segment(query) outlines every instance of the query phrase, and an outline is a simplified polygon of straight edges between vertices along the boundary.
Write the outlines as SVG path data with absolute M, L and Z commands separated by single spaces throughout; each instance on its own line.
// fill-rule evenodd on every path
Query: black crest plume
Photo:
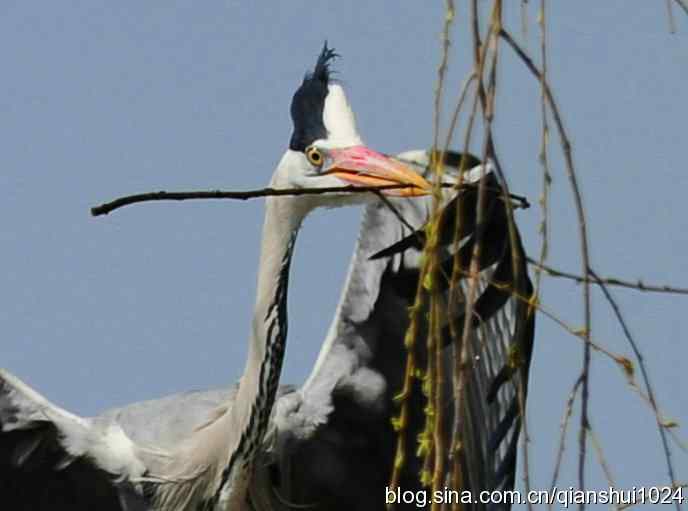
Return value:
M 323 111 L 331 75 L 331 62 L 339 56 L 334 49 L 328 47 L 326 41 L 312 72 L 307 73 L 301 85 L 294 95 L 291 106 L 291 115 L 294 129 L 289 146 L 290 149 L 303 152 L 313 141 L 327 137 L 327 130 L 323 121 Z
M 328 48 L 327 41 L 325 41 L 323 48 L 319 56 L 315 67 L 312 73 L 306 75 L 305 80 L 317 80 L 326 84 L 330 81 L 330 65 L 334 59 L 340 57 L 333 48 Z

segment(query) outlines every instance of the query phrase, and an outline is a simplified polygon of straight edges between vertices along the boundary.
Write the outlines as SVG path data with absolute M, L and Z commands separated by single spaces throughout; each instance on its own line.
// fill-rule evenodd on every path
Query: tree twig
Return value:
M 123 196 L 91 208 L 92 217 L 106 215 L 115 210 L 131 204 L 153 201 L 175 201 L 209 199 L 226 199 L 245 200 L 273 196 L 321 195 L 331 193 L 379 193 L 379 191 L 411 188 L 416 185 L 402 184 L 390 184 L 366 187 L 352 185 L 337 187 L 311 188 L 295 188 L 281 189 L 267 188 L 243 191 L 225 191 L 221 190 L 168 192 L 164 191 L 150 192 Z M 530 205 L 526 197 L 511 193 L 511 198 L 516 202 L 515 207 L 527 209 Z M 447 188 L 456 188 L 456 184 L 444 183 L 440 186 Z M 476 186 L 471 184 L 461 186 L 459 190 Z
M 502 29 L 500 34 L 511 47 L 532 73 L 541 83 L 548 103 L 552 112 L 559 136 L 578 219 L 579 235 L 581 247 L 581 262 L 583 274 L 587 277 L 590 266 L 586 220 L 580 188 L 574 166 L 570 141 L 568 137 L 558 108 L 546 79 L 530 58 L 506 30 Z M 583 299 L 586 344 L 583 349 L 583 367 L 582 371 L 583 379 L 581 390 L 581 429 L 579 439 L 580 448 L 578 470 L 578 483 L 581 490 L 585 490 L 585 462 L 587 438 L 586 432 L 589 424 L 589 374 L 591 350 L 590 342 L 591 314 L 590 281 L 586 278 L 584 282 Z M 583 511 L 586 504 L 580 504 L 579 509 Z
M 550 186 L 552 181 L 548 154 L 549 131 L 548 116 L 548 106 L 545 91 L 545 82 L 547 75 L 547 47 L 546 0 L 541 0 L 538 21 L 540 28 L 540 49 L 542 65 L 541 71 L 542 75 L 540 96 L 541 110 L 541 130 L 539 159 L 542 167 L 542 190 L 539 202 L 541 207 L 542 219 L 540 226 L 541 242 L 539 260 L 540 266 L 536 266 L 535 277 L 535 292 L 537 299 L 541 299 L 541 285 L 542 270 L 541 265 L 546 262 L 549 251 L 549 200 Z
M 244 191 L 224 191 L 220 190 L 202 191 L 190 191 L 172 192 L 162 191 L 143 193 L 120 197 L 112 201 L 91 208 L 91 215 L 96 216 L 106 215 L 119 208 L 136 203 L 152 201 L 164 201 L 171 200 L 175 201 L 205 199 L 227 199 L 246 200 L 254 198 L 273 196 L 283 196 L 314 195 L 330 193 L 359 193 L 374 192 L 383 190 L 409 188 L 414 185 L 400 184 L 391 184 L 371 187 L 358 187 L 353 185 L 338 187 L 316 188 L 281 189 L 268 188 Z
M 688 288 L 656 284 L 648 284 L 641 280 L 634 282 L 614 277 L 588 278 L 587 281 L 593 284 L 600 285 L 604 285 L 628 288 L 644 292 L 679 294 L 688 295 Z M 528 263 L 535 267 L 543 270 L 552 277 L 568 279 L 582 284 L 586 279 L 580 275 L 558 269 L 530 258 L 527 258 Z
M 443 394 L 444 377 L 443 370 L 443 350 L 439 341 L 441 309 L 436 298 L 431 295 L 430 313 L 432 317 L 430 321 L 430 330 L 427 343 L 428 353 L 427 375 L 429 379 L 428 405 L 434 409 L 434 414 L 426 417 L 428 437 L 432 439 L 431 446 L 432 457 L 427 456 L 425 466 L 432 471 L 431 487 L 433 491 L 438 490 L 444 481 L 445 460 L 443 407 L 444 403 Z M 438 76 L 435 94 L 434 114 L 433 145 L 431 164 L 435 179 L 438 186 L 442 181 L 444 167 L 441 162 L 443 157 L 439 152 L 439 137 L 441 110 L 441 101 L 443 96 L 445 77 L 448 65 L 450 42 L 450 29 L 455 17 L 455 9 L 453 0 L 445 0 L 445 15 L 442 36 L 442 55 L 440 64 L 438 68 Z M 433 203 L 433 218 L 437 215 L 440 203 L 439 197 L 435 196 Z M 432 511 L 439 511 L 444 506 L 439 502 L 433 502 L 431 506 Z M 431 266 L 437 263 L 437 251 L 433 251 L 435 260 L 430 262 Z M 440 191 L 439 185 L 435 190 Z
M 639 365 L 649 401 L 654 414 L 661 440 L 669 477 L 672 485 L 676 483 L 676 479 L 668 443 L 664 426 L 660 417 L 659 410 L 649 378 L 649 375 L 645 365 L 643 356 L 631 333 L 618 305 L 605 284 L 593 269 L 589 268 L 589 273 L 600 287 L 602 291 L 613 310 L 628 342 L 632 349 Z M 676 510 L 680 511 L 680 505 L 676 502 Z
M 592 441 L 592 444 L 598 458 L 598 461 L 606 477 L 608 483 L 610 487 L 618 487 L 613 476 L 609 465 L 604 454 L 601 443 L 598 438 L 592 425 L 590 425 L 588 432 Z
M 554 489 L 558 481 L 561 466 L 565 449 L 566 441 L 566 435 L 573 408 L 578 390 L 582 382 L 581 375 L 576 380 L 569 394 L 560 426 L 560 439 L 558 445 L 557 453 L 551 482 L 550 489 Z M 551 511 L 554 503 L 550 501 L 548 504 L 548 510 Z

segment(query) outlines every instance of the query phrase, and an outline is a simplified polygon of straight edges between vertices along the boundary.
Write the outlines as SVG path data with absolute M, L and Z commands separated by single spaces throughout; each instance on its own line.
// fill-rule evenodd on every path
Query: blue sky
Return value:
M 263 202 L 160 204 L 131 207 L 101 219 L 90 218 L 88 207 L 122 194 L 161 189 L 256 188 L 265 185 L 290 138 L 289 101 L 327 38 L 343 57 L 335 63 L 357 115 L 360 130 L 370 147 L 386 152 L 427 147 L 432 141 L 432 105 L 443 15 L 441 3 L 397 2 L 393 11 L 388 4 L 291 1 L 268 6 L 245 2 L 4 2 L 0 8 L 0 60 L 3 64 L 0 92 L 0 242 L 4 272 L 0 272 L 0 363 L 56 402 L 85 416 L 113 406 L 189 389 L 219 386 L 236 380 L 243 366 L 254 291 Z M 685 224 L 688 22 L 676 9 L 677 34 L 670 35 L 663 1 L 552 2 L 549 19 L 550 75 L 571 136 L 588 214 L 593 265 L 601 274 L 688 286 L 688 235 Z M 335 308 L 356 235 L 358 210 L 316 212 L 299 237 L 290 292 L 290 336 L 283 382 L 300 383 L 308 375 Z M 667 481 L 653 418 L 617 367 L 596 355 L 592 375 L 592 419 L 618 483 L 626 487 Z M 614 290 L 645 356 L 661 406 L 672 419 L 688 423 L 686 317 L 688 298 Z M 542 316 L 538 323 L 529 408 L 534 486 L 543 487 L 549 483 L 564 402 L 581 363 L 580 343 Z M 495 137 L 513 192 L 527 195 L 536 206 L 540 188 L 538 88 L 507 48 L 503 47 Z M 578 272 L 579 265 L 575 215 L 561 157 L 553 155 L 551 264 Z M 459 2 L 446 93 L 452 99 L 471 64 L 464 2 Z M 582 325 L 580 287 L 548 278 L 544 287 L 543 303 L 574 325 Z M 594 294 L 593 338 L 614 352 L 631 354 L 601 295 Z M 529 252 L 537 254 L 539 209 L 517 213 Z M 575 484 L 575 434 L 571 436 L 561 485 Z M 532 1 L 525 47 L 537 53 L 539 34 Z M 519 11 L 515 2 L 507 4 L 506 21 L 521 40 Z M 588 480 L 598 488 L 607 484 L 591 453 Z M 674 448 L 679 480 L 688 477 L 688 454 Z

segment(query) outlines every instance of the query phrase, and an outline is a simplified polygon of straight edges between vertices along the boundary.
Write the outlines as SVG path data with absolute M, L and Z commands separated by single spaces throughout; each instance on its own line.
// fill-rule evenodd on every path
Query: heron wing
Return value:
M 133 482 L 145 475 L 150 452 L 140 453 L 141 446 L 153 446 L 162 453 L 186 439 L 194 432 L 217 416 L 218 411 L 232 405 L 237 385 L 226 388 L 187 392 L 131 404 L 109 410 L 94 418 L 79 417 L 53 404 L 10 373 L 0 369 L 0 494 L 3 504 L 12 503 L 8 509 L 38 511 L 45 509 L 143 511 L 149 509 L 141 495 L 143 490 Z M 294 390 L 292 386 L 281 386 L 277 394 L 281 396 Z
M 190 391 L 135 403 L 109 410 L 98 416 L 99 420 L 118 423 L 131 440 L 140 445 L 153 445 L 162 449 L 172 448 L 199 428 L 217 416 L 219 409 L 231 406 L 235 396 L 238 385 L 233 385 L 226 388 Z
M 0 492 L 3 509 L 36 511 L 46 509 L 142 511 L 146 508 L 130 482 L 144 474 L 145 468 L 138 456 L 137 448 L 116 424 L 106 424 L 74 415 L 56 406 L 8 372 L 0 369 Z
M 397 413 L 392 398 L 402 387 L 406 356 L 404 339 L 408 323 L 408 307 L 413 303 L 418 286 L 423 232 L 421 228 L 429 219 L 431 199 L 389 199 L 396 213 L 386 203 L 369 204 L 364 213 L 360 234 L 337 311 L 311 376 L 299 391 L 280 400 L 277 405 L 270 481 L 277 497 L 263 508 L 275 509 L 288 503 L 315 504 L 321 509 L 377 509 L 384 500 L 384 489 L 389 479 L 397 437 L 390 420 Z M 482 231 L 484 251 L 476 312 L 481 318 L 473 322 L 471 340 L 473 362 L 459 416 L 466 450 L 462 451 L 463 488 L 482 489 L 512 486 L 520 421 L 513 408 L 517 395 L 510 381 L 526 382 L 531 349 L 523 350 L 526 373 L 518 373 L 509 357 L 516 341 L 532 346 L 532 316 L 527 316 L 521 302 L 493 283 L 495 277 L 508 279 L 512 253 L 505 226 L 494 228 L 503 217 L 503 204 L 494 199 L 486 225 Z M 455 207 L 465 207 L 468 218 L 464 226 L 459 259 L 470 255 L 477 228 L 469 213 L 477 196 L 464 195 L 455 200 L 450 192 L 445 199 L 447 221 L 441 222 L 442 263 L 451 270 Z M 422 394 L 416 391 L 410 404 L 411 415 L 407 432 L 414 452 L 416 436 L 424 422 Z M 407 457 L 401 485 L 406 489 L 416 488 L 420 461 L 412 454 Z M 411 151 L 398 157 L 417 166 L 418 172 L 427 173 L 427 152 Z M 462 156 L 451 152 L 445 162 L 447 177 L 456 176 Z M 452 360 L 453 338 L 445 331 L 448 366 Z M 457 306 L 448 315 L 459 324 L 465 308 Z M 526 274 L 521 271 L 524 289 L 530 284 Z M 424 340 L 426 331 L 422 325 L 418 338 Z M 514 250 L 522 252 L 519 240 Z M 400 215 L 411 228 L 399 221 Z M 449 385 L 445 396 L 452 396 Z M 477 161 L 469 158 L 469 167 Z

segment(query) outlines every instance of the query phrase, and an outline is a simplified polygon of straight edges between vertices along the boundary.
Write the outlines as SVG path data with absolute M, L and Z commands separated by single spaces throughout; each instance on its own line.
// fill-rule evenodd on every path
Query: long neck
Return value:
M 266 202 L 266 212 L 261 246 L 255 307 L 251 326 L 248 358 L 236 397 L 232 413 L 237 418 L 241 431 L 258 431 L 262 436 L 274 399 L 280 374 L 287 333 L 287 295 L 290 265 L 296 236 L 304 215 L 297 199 L 285 197 L 271 197 Z M 253 417 L 258 412 L 261 417 Z
M 267 199 L 258 275 L 256 303 L 251 327 L 248 358 L 240 384 L 228 417 L 230 440 L 229 450 L 230 458 L 222 473 L 222 487 L 228 479 L 247 476 L 268 425 L 278 386 L 287 334 L 287 293 L 290 264 L 296 235 L 307 210 L 305 201 L 290 197 L 272 197 Z

